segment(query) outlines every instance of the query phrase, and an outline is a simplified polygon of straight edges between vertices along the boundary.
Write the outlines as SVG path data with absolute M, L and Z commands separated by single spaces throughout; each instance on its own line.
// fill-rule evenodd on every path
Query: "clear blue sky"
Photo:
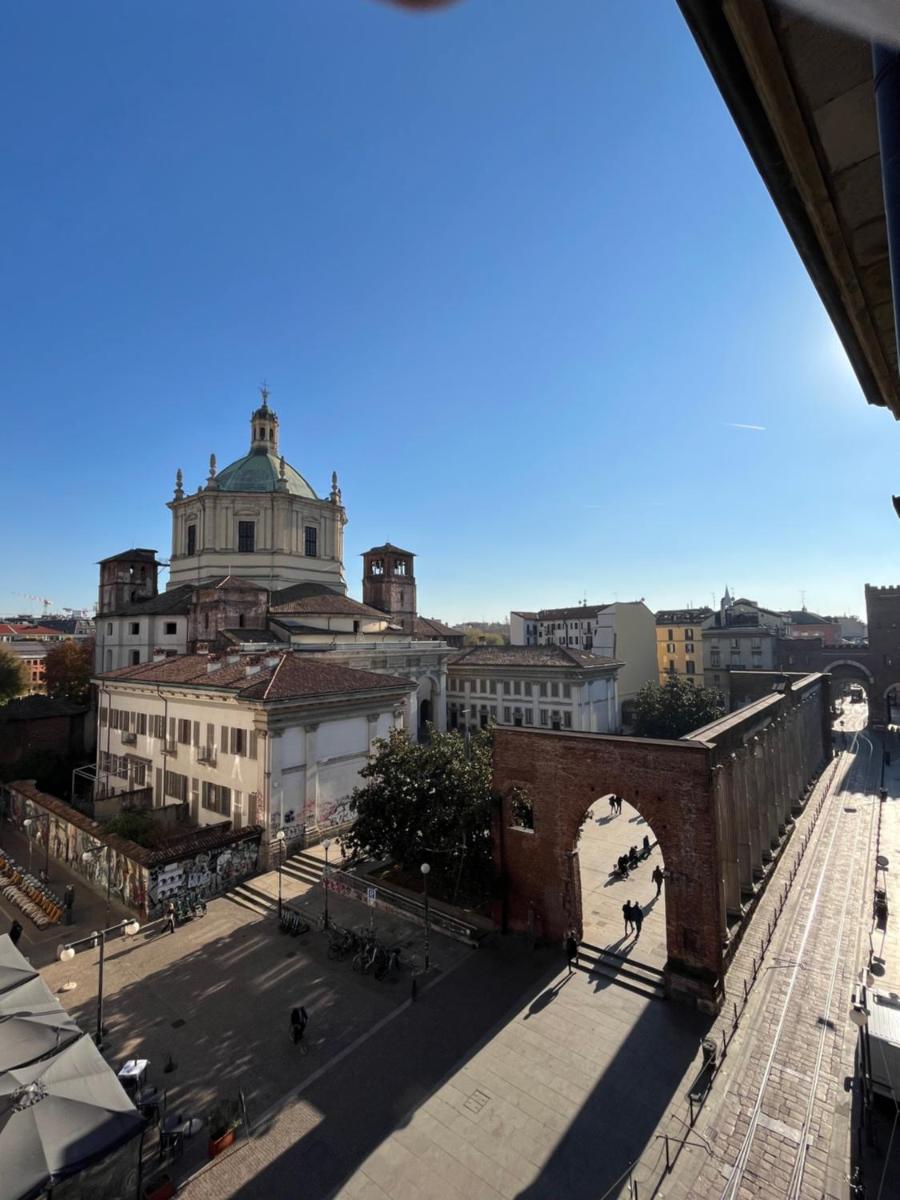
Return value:
M 96 599 L 96 560 L 134 544 L 170 551 L 168 501 L 179 465 L 191 490 L 205 477 L 211 450 L 222 466 L 245 452 L 258 382 L 267 379 L 282 425 L 282 450 L 322 494 L 337 467 L 349 513 L 345 559 L 351 592 L 359 594 L 359 551 L 386 538 L 418 552 L 420 611 L 449 620 L 498 618 L 512 608 L 643 597 L 654 607 L 708 602 L 726 586 L 773 606 L 835 611 L 862 609 L 864 582 L 899 583 L 898 532 L 888 495 L 900 485 L 893 418 L 866 406 L 821 306 L 673 1 L 469 0 L 430 16 L 408 14 L 373 0 L 220 0 L 127 5 L 79 0 L 78 5 L 7 5 L 0 51 L 2 275 L 5 551 L 0 578 L 0 612 L 30 607 L 15 592 L 44 594 L 70 607 Z

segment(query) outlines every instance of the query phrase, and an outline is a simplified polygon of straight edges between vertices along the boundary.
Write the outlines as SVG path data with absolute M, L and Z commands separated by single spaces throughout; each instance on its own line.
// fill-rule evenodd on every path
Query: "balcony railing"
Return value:
M 176 739 L 165 738 L 163 741 L 163 750 L 164 754 L 172 756 L 177 756 L 178 746 Z
M 197 759 L 198 763 L 209 765 L 214 767 L 217 762 L 217 752 L 215 747 L 211 746 L 199 746 L 197 752 Z
M 135 745 L 137 742 L 137 732 L 124 730 L 121 733 L 121 740 L 123 744 Z

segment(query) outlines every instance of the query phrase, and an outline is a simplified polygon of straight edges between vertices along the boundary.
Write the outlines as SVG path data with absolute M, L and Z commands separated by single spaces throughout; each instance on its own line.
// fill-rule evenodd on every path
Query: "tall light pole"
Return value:
M 425 970 L 428 971 L 430 967 L 430 941 L 429 908 L 428 877 L 431 869 L 427 862 L 421 864 L 420 870 L 423 877 L 424 893 L 425 948 Z
M 329 928 L 328 895 L 329 888 L 328 884 L 329 866 L 328 856 L 331 843 L 331 839 L 326 839 L 322 842 L 325 853 L 325 868 L 323 877 L 324 899 L 324 925 L 326 932 Z
M 278 884 L 278 919 L 280 923 L 282 916 L 282 863 L 284 855 L 285 839 L 285 834 L 284 830 L 279 830 L 275 837 L 275 841 L 277 845 L 277 862 Z
M 28 840 L 29 858 L 29 863 L 28 870 L 30 876 L 32 873 L 32 863 L 33 841 L 32 829 L 35 821 L 31 818 L 27 818 L 23 823 L 23 827 L 26 831 L 26 835 Z
M 65 945 L 59 949 L 58 956 L 60 961 L 68 962 L 74 958 L 76 952 L 75 947 L 87 942 L 93 945 L 99 941 L 99 959 L 97 1013 L 95 1041 L 98 1048 L 102 1048 L 104 1032 L 103 1027 L 103 996 L 106 934 L 120 931 L 129 937 L 136 935 L 140 929 L 139 923 L 134 919 L 124 921 L 114 926 L 93 932 L 89 938 Z

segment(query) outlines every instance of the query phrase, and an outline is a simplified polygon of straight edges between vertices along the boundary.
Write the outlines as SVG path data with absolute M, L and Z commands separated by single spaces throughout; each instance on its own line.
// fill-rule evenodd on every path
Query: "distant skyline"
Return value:
M 472 0 L 423 16 L 365 0 L 164 3 L 134 10 L 88 0 L 70 9 L 13 8 L 6 13 L 0 96 L 18 118 L 4 129 L 0 209 L 6 252 L 0 359 L 4 382 L 6 552 L 0 578 L 0 613 L 41 612 L 22 592 L 78 608 L 97 599 L 97 560 L 135 544 L 170 552 L 169 500 L 179 466 L 191 491 L 206 477 L 211 451 L 221 467 L 246 452 L 248 415 L 266 378 L 288 460 L 324 495 L 337 468 L 348 512 L 345 571 L 351 593 L 360 596 L 360 552 L 387 539 L 416 551 L 420 612 L 449 621 L 505 619 L 510 610 L 644 598 L 652 609 L 713 603 L 726 587 L 776 609 L 799 608 L 864 616 L 864 583 L 900 584 L 900 531 L 889 497 L 898 487 L 893 418 L 866 406 L 832 327 L 674 3 L 616 6 L 571 0 L 564 13 L 544 0 Z

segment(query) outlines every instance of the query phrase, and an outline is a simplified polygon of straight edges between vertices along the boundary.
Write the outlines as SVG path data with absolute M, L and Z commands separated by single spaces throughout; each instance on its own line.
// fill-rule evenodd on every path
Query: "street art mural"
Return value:
M 259 843 L 257 837 L 250 837 L 242 841 L 217 849 L 197 853 L 184 859 L 148 869 L 147 912 L 151 918 L 162 914 L 168 902 L 190 893 L 195 897 L 207 899 L 219 894 L 257 870 Z

